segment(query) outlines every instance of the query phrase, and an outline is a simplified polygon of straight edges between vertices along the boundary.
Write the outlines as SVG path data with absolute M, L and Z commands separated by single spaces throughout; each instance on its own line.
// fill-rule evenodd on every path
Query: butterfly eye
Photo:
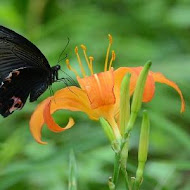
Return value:
M 59 66 L 61 65 L 56 65 L 55 67 L 54 65 L 54 70 L 58 71 L 58 69 L 59 71 L 61 67 Z

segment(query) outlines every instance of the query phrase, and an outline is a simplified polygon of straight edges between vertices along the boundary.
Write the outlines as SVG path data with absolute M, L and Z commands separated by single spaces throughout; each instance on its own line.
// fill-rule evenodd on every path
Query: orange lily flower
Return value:
M 93 67 L 93 57 L 88 57 L 86 51 L 86 47 L 83 45 L 81 45 L 84 55 L 86 61 L 91 74 L 89 77 L 84 70 L 78 51 L 78 47 L 75 48 L 75 52 L 78 60 L 82 75 L 81 78 L 78 73 L 70 64 L 68 58 L 66 62 L 68 69 L 74 72 L 77 78 L 80 88 L 78 87 L 72 86 L 64 88 L 56 92 L 53 96 L 48 98 L 38 105 L 38 106 L 31 117 L 30 124 L 30 129 L 33 136 L 38 143 L 47 144 L 41 140 L 41 131 L 44 124 L 46 124 L 51 131 L 56 132 L 60 132 L 70 128 L 75 124 L 73 118 L 70 118 L 68 124 L 63 128 L 56 123 L 52 117 L 52 114 L 56 111 L 62 109 L 74 111 L 80 111 L 85 113 L 93 120 L 97 120 L 101 117 L 105 118 L 109 123 L 112 128 L 114 133 L 117 137 L 120 132 L 119 129 L 119 123 L 118 119 L 119 114 L 120 92 L 120 86 L 123 78 L 128 72 L 131 73 L 130 86 L 130 95 L 132 95 L 134 91 L 138 77 L 143 67 L 121 67 L 115 70 L 113 69 L 112 64 L 115 59 L 115 53 L 116 52 L 112 51 L 112 57 L 108 65 L 109 54 L 112 43 L 112 36 L 108 34 L 109 40 L 109 45 L 107 51 L 105 63 L 104 72 L 94 74 Z M 178 93 L 181 99 L 181 112 L 184 112 L 185 108 L 185 103 L 181 91 L 177 85 L 172 81 L 166 78 L 163 74 L 155 72 L 149 71 L 144 90 L 142 102 L 147 102 L 151 101 L 154 95 L 155 89 L 155 82 L 163 83 L 174 88 Z

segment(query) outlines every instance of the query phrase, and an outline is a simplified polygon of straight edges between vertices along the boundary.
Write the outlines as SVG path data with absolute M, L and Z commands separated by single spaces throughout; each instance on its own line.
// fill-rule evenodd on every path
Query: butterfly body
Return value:
M 24 37 L 9 29 L 2 26 L 0 26 L 0 114 L 5 117 L 9 116 L 12 113 L 16 110 L 22 109 L 28 97 L 30 102 L 35 101 L 50 85 L 58 79 L 58 73 L 60 66 L 58 65 L 51 67 L 45 57 L 38 48 Z

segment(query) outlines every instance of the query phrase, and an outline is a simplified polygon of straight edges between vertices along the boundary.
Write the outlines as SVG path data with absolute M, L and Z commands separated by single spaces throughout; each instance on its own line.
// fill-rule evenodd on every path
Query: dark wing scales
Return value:
M 41 69 L 49 74 L 50 74 L 50 66 L 47 60 L 40 50 L 33 44 L 25 38 L 13 31 L 9 29 L 2 26 L 0 26 L 0 76 L 3 80 L 12 70 L 20 68 L 35 68 Z
M 48 86 L 47 79 L 47 73 L 45 71 L 44 73 L 38 70 L 26 68 L 24 69 L 13 70 L 9 75 L 1 84 L 0 89 L 0 114 L 5 117 L 6 117 L 13 113 L 15 110 L 22 109 L 29 95 L 30 95 L 30 101 L 34 101 L 35 100 L 46 90 Z

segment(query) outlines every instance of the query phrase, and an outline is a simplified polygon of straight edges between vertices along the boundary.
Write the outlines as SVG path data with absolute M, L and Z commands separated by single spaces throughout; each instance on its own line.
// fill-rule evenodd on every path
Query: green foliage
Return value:
M 186 101 L 186 110 L 185 114 L 180 114 L 180 100 L 176 92 L 172 89 L 163 85 L 157 84 L 155 96 L 151 102 L 142 106 L 149 111 L 150 121 L 150 140 L 148 160 L 146 164 L 142 189 L 171 190 L 177 189 L 184 190 L 190 189 L 189 177 L 190 167 L 189 161 L 190 151 L 190 109 L 189 105 L 190 79 L 190 35 L 189 31 L 190 23 L 190 4 L 188 0 L 177 1 L 165 0 L 144 1 L 136 0 L 132 1 L 126 0 L 99 1 L 91 0 L 78 1 L 68 0 L 9 0 L 0 2 L 0 23 L 24 35 L 38 46 L 48 59 L 51 65 L 55 65 L 61 52 L 67 43 L 67 36 L 71 41 L 65 52 L 70 60 L 72 66 L 79 70 L 74 53 L 74 47 L 83 43 L 87 46 L 87 54 L 95 56 L 94 67 L 97 73 L 103 69 L 107 43 L 107 33 L 113 34 L 113 48 L 116 52 L 116 60 L 113 67 L 142 65 L 148 60 L 152 60 L 152 70 L 161 72 L 180 86 Z M 87 190 L 107 190 L 107 180 L 112 170 L 114 156 L 107 140 L 98 122 L 90 121 L 83 113 L 59 112 L 55 115 L 55 119 L 61 124 L 66 123 L 71 113 L 77 122 L 71 130 L 58 134 L 51 133 L 44 127 L 42 138 L 48 140 L 48 145 L 43 146 L 36 143 L 31 136 L 29 129 L 29 122 L 30 116 L 38 103 L 51 94 L 47 91 L 36 103 L 28 103 L 21 112 L 16 112 L 6 119 L 0 118 L 0 190 L 37 190 L 62 190 L 68 188 L 69 172 L 69 150 L 74 149 L 77 168 L 77 181 L 78 189 Z M 138 141 L 140 130 L 140 120 L 131 135 L 130 152 L 128 170 L 134 175 L 137 164 Z M 60 63 L 64 71 L 74 78 L 73 74 L 68 71 L 64 62 Z M 53 85 L 54 91 L 64 87 L 63 83 Z M 124 185 L 122 180 L 118 189 L 123 189 Z

